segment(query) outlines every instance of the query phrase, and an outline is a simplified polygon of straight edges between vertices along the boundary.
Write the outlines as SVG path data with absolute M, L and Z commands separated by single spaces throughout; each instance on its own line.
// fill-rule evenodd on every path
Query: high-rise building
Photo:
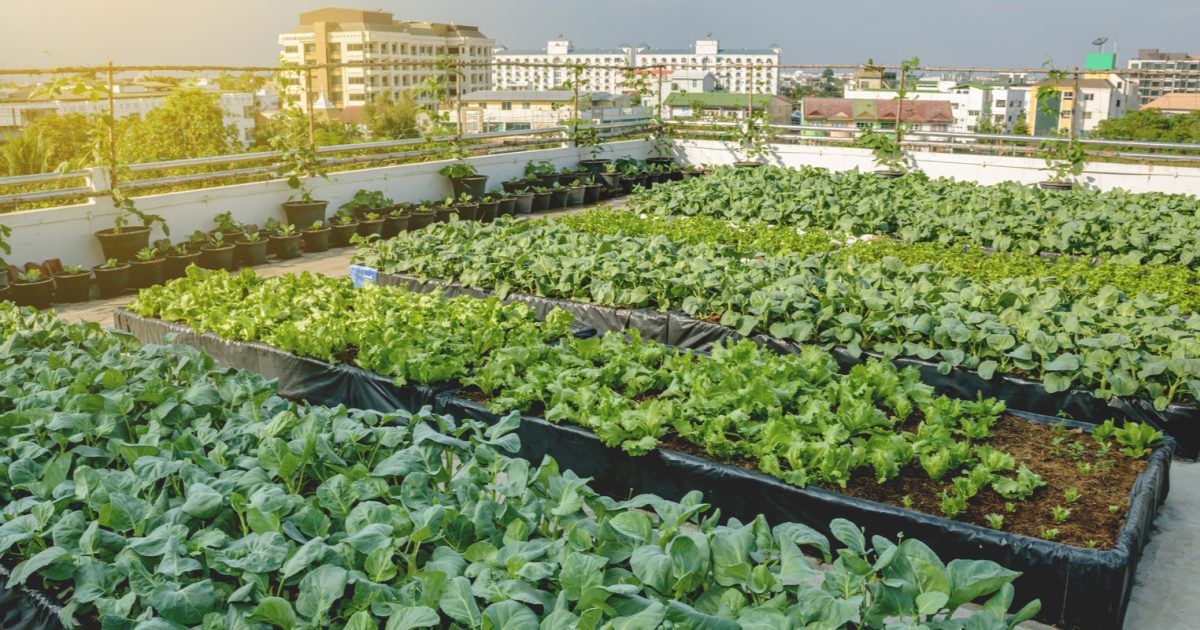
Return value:
M 338 109 L 362 106 L 380 94 L 414 90 L 439 71 L 434 66 L 440 59 L 449 58 L 459 62 L 462 74 L 456 83 L 452 78 L 447 84 L 450 95 L 491 88 L 491 53 L 496 43 L 483 35 L 477 27 L 443 23 L 396 21 L 388 12 L 335 8 L 327 8 L 300 14 L 299 25 L 290 32 L 281 34 L 278 39 L 284 61 L 295 64 L 322 64 L 359 61 L 378 63 L 397 62 L 393 67 L 371 68 L 343 67 L 311 70 L 311 85 L 304 85 L 302 80 L 287 86 L 288 104 L 304 107 L 311 94 L 315 104 L 319 99 Z
M 1140 95 L 1140 105 L 1145 106 L 1154 99 L 1167 94 L 1177 93 L 1200 94 L 1200 57 L 1179 52 L 1161 52 L 1157 49 L 1139 49 L 1136 57 L 1128 61 L 1127 68 L 1131 70 L 1157 71 L 1127 75 L 1129 79 L 1137 83 Z
M 496 89 L 527 89 L 542 90 L 558 88 L 573 77 L 571 70 L 567 68 L 535 67 L 539 64 L 584 64 L 588 67 L 581 76 L 587 88 L 612 92 L 627 90 L 624 68 L 657 67 L 670 73 L 687 72 L 712 73 L 716 90 L 727 92 L 750 92 L 776 94 L 778 90 L 781 49 L 773 46 L 765 49 L 722 49 L 719 40 L 709 35 L 695 43 L 691 49 L 657 49 L 646 46 L 622 46 L 609 49 L 577 49 L 562 35 L 547 42 L 546 48 L 539 50 L 511 50 L 501 47 L 495 51 L 496 68 L 492 81 Z
M 1110 73 L 1086 73 L 1078 79 L 1073 77 L 1045 79 L 1029 90 L 1030 101 L 1027 107 L 1028 127 L 1032 135 L 1051 135 L 1055 133 L 1067 133 L 1073 128 L 1077 133 L 1085 134 L 1094 130 L 1103 119 L 1119 117 L 1129 110 L 1137 109 L 1139 91 L 1137 84 L 1125 77 Z M 1044 98 L 1039 98 L 1039 88 L 1052 88 Z
M 624 69 L 632 65 L 634 50 L 627 46 L 605 49 L 576 49 L 569 40 L 560 34 L 556 39 L 548 41 L 546 48 L 539 50 L 510 50 L 500 46 L 494 52 L 495 65 L 492 80 L 495 89 L 553 90 L 561 87 L 574 76 L 573 71 L 561 65 L 582 64 L 587 67 L 580 73 L 581 87 L 587 90 L 617 93 L 622 84 Z M 560 67 L 550 67 L 551 63 Z

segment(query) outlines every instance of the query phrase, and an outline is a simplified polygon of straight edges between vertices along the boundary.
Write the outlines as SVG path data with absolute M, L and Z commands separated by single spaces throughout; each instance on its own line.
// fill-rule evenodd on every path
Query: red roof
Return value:
M 894 120 L 901 102 L 897 100 L 806 97 L 803 102 L 804 119 L 809 120 L 857 120 L 861 121 Z M 903 104 L 902 121 L 914 123 L 949 123 L 954 120 L 949 101 L 921 100 L 904 100 Z

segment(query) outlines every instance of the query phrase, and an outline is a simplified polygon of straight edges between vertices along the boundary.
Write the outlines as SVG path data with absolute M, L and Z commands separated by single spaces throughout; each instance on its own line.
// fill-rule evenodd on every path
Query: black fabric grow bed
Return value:
M 579 475 L 592 478 L 594 488 L 616 497 L 649 492 L 676 500 L 692 489 L 702 490 L 707 501 L 726 515 L 746 519 L 761 513 L 773 522 L 799 521 L 828 534 L 828 523 L 835 517 L 849 518 L 872 533 L 895 538 L 899 533 L 922 540 L 943 558 L 988 559 L 1024 574 L 1015 583 L 1019 605 L 1036 598 L 1043 602 L 1039 620 L 1070 627 L 1111 629 L 1121 628 L 1137 568 L 1154 518 L 1169 489 L 1169 469 L 1176 442 L 1170 438 L 1150 456 L 1147 467 L 1131 488 L 1128 518 L 1111 550 L 1091 550 L 1004 532 L 849 496 L 814 487 L 798 488 L 768 476 L 662 448 L 637 458 L 603 445 L 593 433 L 581 427 L 526 416 L 517 432 L 523 444 L 519 456 L 536 462 L 548 454 Z M 270 368 L 269 378 L 289 378 L 280 372 L 294 367 L 307 372 L 289 380 L 285 396 L 327 404 L 342 404 L 384 412 L 430 404 L 441 413 L 493 423 L 498 417 L 483 405 L 457 396 L 457 388 L 447 385 L 388 396 L 374 394 L 376 387 L 395 387 L 391 380 L 359 369 L 302 359 L 263 344 L 226 341 L 215 335 L 197 335 L 187 327 L 118 310 L 116 324 L 145 342 L 158 343 L 174 331 L 173 341 L 223 353 L 219 361 L 247 369 Z M 1061 419 L 1015 411 L 1011 414 L 1031 422 L 1056 425 Z M 1090 431 L 1091 424 L 1068 421 L 1067 426 Z
M 1130 492 L 1130 512 L 1113 548 L 1105 551 L 1081 548 L 991 529 L 853 497 L 814 487 L 798 488 L 770 476 L 661 448 L 638 458 L 604 445 L 590 430 L 574 425 L 552 423 L 538 417 L 526 417 L 517 431 L 522 443 L 518 456 L 537 462 L 548 454 L 580 476 L 593 478 L 592 487 L 617 498 L 646 492 L 677 500 L 690 490 L 702 490 L 706 501 L 722 511 L 723 516 L 748 520 L 761 513 L 772 523 L 800 522 L 829 535 L 828 523 L 836 517 L 846 518 L 865 528 L 868 535 L 877 534 L 894 539 L 900 534 L 923 541 L 946 561 L 952 558 L 991 560 L 1024 574 L 1014 582 L 1017 607 L 1037 598 L 1043 603 L 1038 620 L 1067 627 L 1095 629 L 1121 629 L 1137 568 L 1159 505 L 1165 500 L 1169 486 L 1169 469 L 1175 444 L 1170 438 L 1150 456 L 1147 469 L 1137 478 Z M 499 418 L 482 404 L 456 396 L 452 389 L 438 394 L 435 412 L 492 422 Z M 1022 420 L 1053 425 L 1061 420 L 1022 412 L 1011 412 Z M 1090 430 L 1090 424 L 1069 421 L 1067 426 Z
M 973 399 L 980 394 L 1002 400 L 1012 409 L 1050 416 L 1066 413 L 1072 418 L 1087 423 L 1099 423 L 1109 419 L 1147 423 L 1175 438 L 1178 457 L 1194 460 L 1200 457 L 1200 404 L 1172 404 L 1162 411 L 1155 410 L 1150 400 L 1131 398 L 1099 399 L 1086 390 L 1072 390 L 1050 394 L 1040 382 L 998 373 L 988 381 L 971 370 L 956 368 L 944 376 L 938 372 L 936 363 L 914 358 L 902 357 L 892 360 L 898 367 L 915 366 L 920 370 L 923 381 L 933 386 L 937 393 L 959 398 Z M 626 309 L 572 300 L 556 299 L 511 292 L 505 300 L 529 303 L 543 317 L 552 307 L 570 311 L 579 323 L 595 328 L 600 332 L 638 330 L 643 338 L 686 349 L 707 350 L 715 343 L 727 338 L 744 338 L 735 330 L 723 325 L 695 318 L 678 311 L 664 312 L 645 309 Z M 376 277 L 380 285 L 402 286 L 416 292 L 430 292 L 440 289 L 447 295 L 490 296 L 491 291 L 438 280 L 424 280 L 411 276 L 379 272 Z M 746 337 L 777 352 L 798 354 L 806 345 L 762 334 Z M 865 352 L 856 358 L 842 346 L 834 346 L 829 349 L 844 370 L 869 358 L 880 358 L 879 353 Z
M 59 603 L 48 595 L 26 585 L 17 585 L 11 588 L 6 585 L 12 573 L 8 567 L 0 565 L 0 628 L 7 630 L 64 630 L 65 627 L 61 620 L 62 608 Z

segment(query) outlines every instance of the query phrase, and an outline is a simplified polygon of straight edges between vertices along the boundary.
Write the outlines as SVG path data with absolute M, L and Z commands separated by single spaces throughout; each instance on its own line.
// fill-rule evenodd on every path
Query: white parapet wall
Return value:
M 958 153 L 917 151 L 911 153 L 917 167 L 931 177 L 944 177 L 986 184 L 1014 181 L 1031 184 L 1047 179 L 1044 161 L 1031 158 Z M 1135 192 L 1155 192 L 1187 194 L 1200 196 L 1200 168 L 1096 162 L 1089 163 L 1078 181 L 1102 190 L 1119 188 Z M 773 144 L 766 161 L 771 164 L 790 167 L 813 166 L 838 171 L 857 169 L 864 171 L 878 170 L 869 151 L 861 148 L 821 145 Z M 682 140 L 673 142 L 677 158 L 696 165 L 707 164 L 718 165 L 731 164 L 739 159 L 734 146 L 727 142 L 704 140 Z
M 101 249 L 93 233 L 112 227 L 117 212 L 108 196 L 98 196 L 87 203 L 0 215 L 0 223 L 13 229 L 8 241 L 14 250 L 4 258 L 14 266 L 57 258 L 65 264 L 94 265 L 103 262 Z M 293 192 L 283 180 L 268 181 L 135 197 L 138 210 L 162 216 L 168 224 L 173 242 L 183 241 L 194 231 L 215 229 L 213 219 L 218 213 L 231 212 L 240 223 L 263 225 L 270 217 L 283 222 L 285 215 L 281 206 Z M 443 199 L 452 193 L 449 181 L 438 173 L 448 160 L 331 173 L 327 179 L 315 178 L 308 182 L 315 198 L 329 201 L 329 215 L 361 189 L 380 190 L 397 202 Z M 562 148 L 534 151 L 523 151 L 470 158 L 479 173 L 489 177 L 488 190 L 499 189 L 502 181 L 522 176 L 527 162 L 549 160 L 559 168 L 576 166 L 580 160 L 591 156 L 586 149 Z M 649 155 L 652 146 L 647 140 L 608 143 L 601 157 L 612 158 L 627 156 L 642 159 Z M 150 240 L 164 238 L 160 228 L 156 227 Z

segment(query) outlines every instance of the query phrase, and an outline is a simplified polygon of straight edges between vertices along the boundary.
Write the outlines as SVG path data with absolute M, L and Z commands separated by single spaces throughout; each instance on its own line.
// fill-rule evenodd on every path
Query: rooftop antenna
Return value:
M 1108 42 L 1108 37 L 1103 37 L 1099 37 L 1092 41 L 1092 45 L 1098 46 L 1098 52 L 1103 52 L 1103 45 Z

